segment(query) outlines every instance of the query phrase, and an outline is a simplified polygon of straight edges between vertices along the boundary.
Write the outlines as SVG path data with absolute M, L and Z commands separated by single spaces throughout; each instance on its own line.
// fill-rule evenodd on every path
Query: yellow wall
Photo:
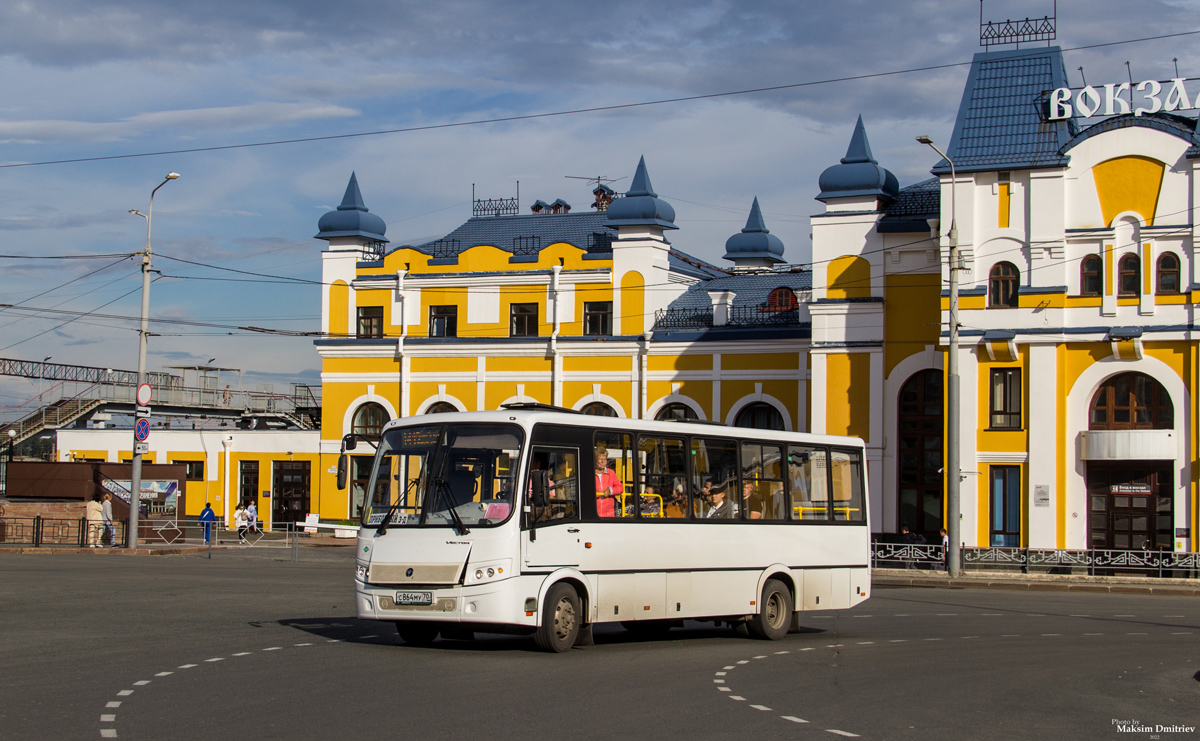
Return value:
M 830 354 L 826 356 L 827 372 L 827 394 L 826 398 L 827 416 L 826 427 L 828 434 L 858 436 L 869 442 L 870 408 L 870 354 L 864 352 L 852 353 Z
M 639 335 L 643 333 L 645 324 L 645 282 L 643 276 L 635 271 L 629 271 L 621 278 L 621 303 L 620 334 L 627 335 Z
M 898 274 L 885 276 L 887 310 L 884 314 L 885 343 L 884 358 L 884 375 L 889 376 L 894 368 L 907 357 L 925 350 L 926 346 L 938 344 L 941 327 L 940 304 L 940 274 Z
M 347 336 L 349 332 L 348 317 L 347 318 L 349 289 L 348 285 L 343 281 L 338 280 L 333 282 L 329 290 L 329 332 L 332 337 Z
M 833 299 L 862 298 L 871 297 L 870 272 L 870 264 L 865 258 L 848 255 L 833 259 L 827 266 L 827 297 Z
M 998 183 L 998 228 L 1009 228 L 1010 218 L 1011 183 L 1006 182 Z
M 1105 161 L 1093 167 L 1092 171 L 1103 215 L 1105 226 L 1111 227 L 1118 214 L 1132 210 L 1141 216 L 1146 225 L 1153 225 L 1165 164 L 1156 160 L 1139 156 L 1126 156 Z

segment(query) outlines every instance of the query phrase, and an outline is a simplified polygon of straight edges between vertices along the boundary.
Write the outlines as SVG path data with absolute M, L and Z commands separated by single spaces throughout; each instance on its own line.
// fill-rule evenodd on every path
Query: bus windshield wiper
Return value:
M 419 479 L 411 479 L 405 487 L 403 492 L 389 508 L 384 518 L 376 529 L 376 535 L 382 535 L 386 533 L 390 522 L 397 509 L 403 501 L 407 501 L 410 490 L 418 483 Z
M 454 523 L 456 529 L 460 535 L 465 535 L 470 532 L 461 517 L 457 512 L 455 508 L 455 500 L 449 483 L 445 478 L 439 477 L 435 479 L 435 491 L 440 493 L 443 489 L 447 492 L 448 510 L 449 514 Z

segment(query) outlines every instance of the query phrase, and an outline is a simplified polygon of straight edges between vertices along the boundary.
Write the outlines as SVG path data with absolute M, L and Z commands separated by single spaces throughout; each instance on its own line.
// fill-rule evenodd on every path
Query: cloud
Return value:
M 0 121 L 0 142 L 40 143 L 51 142 L 102 142 L 129 139 L 146 133 L 164 131 L 201 131 L 257 129 L 321 119 L 353 117 L 359 115 L 358 111 L 340 106 L 302 103 L 260 102 L 238 106 L 162 111 L 138 114 L 116 121 L 98 122 L 58 120 Z

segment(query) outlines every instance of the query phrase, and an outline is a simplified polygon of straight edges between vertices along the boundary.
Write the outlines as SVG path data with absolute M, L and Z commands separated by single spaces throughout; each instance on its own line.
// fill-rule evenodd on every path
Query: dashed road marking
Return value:
M 262 651 L 275 651 L 280 650 L 283 648 L 281 647 L 270 647 L 262 649 Z
M 719 671 L 714 673 L 717 676 L 724 676 L 728 673 L 725 671 Z
M 299 647 L 301 647 L 310 646 L 314 644 L 307 642 L 305 643 L 295 643 L 294 646 Z
M 752 657 L 757 660 L 760 659 L 764 659 L 768 657 L 765 655 L 759 655 L 759 656 Z
M 1192 631 L 1185 631 L 1183 632 L 1173 632 L 1172 635 L 1190 635 Z
M 736 663 L 740 665 L 747 664 L 749 663 L 749 660 L 740 660 Z
M 225 660 L 224 657 L 215 657 L 213 658 L 207 659 L 206 658 L 205 663 L 213 663 Z
M 164 677 L 173 674 L 173 672 L 169 671 L 163 671 L 165 672 L 160 672 L 154 675 L 156 677 Z
M 722 686 L 717 688 L 719 689 L 718 690 L 725 692 L 732 692 L 731 688 L 730 688 Z
M 771 711 L 771 708 L 765 706 L 759 705 L 751 705 L 750 707 L 754 708 L 761 711 Z
M 197 664 L 187 664 L 176 667 L 179 669 L 189 669 L 198 666 Z
M 122 702 L 120 701 L 110 701 L 106 703 L 106 708 L 117 708 L 121 706 Z
M 735 668 L 735 666 L 731 665 L 730 666 L 726 666 L 722 668 L 725 670 L 731 670 Z
M 133 694 L 134 690 L 122 690 L 116 693 L 118 694 L 116 695 L 124 697 Z
M 775 652 L 775 655 L 782 655 L 790 653 L 790 651 L 779 651 Z
M 150 684 L 150 680 L 139 680 L 141 681 L 137 681 L 133 684 L 136 686 L 142 686 Z
M 100 717 L 101 722 L 115 722 L 116 716 L 115 714 L 102 714 Z
M 713 682 L 718 684 L 722 684 L 725 683 L 725 679 L 714 679 Z
M 784 719 L 796 723 L 808 723 L 809 721 L 793 716 L 780 716 Z
M 101 737 L 106 738 L 117 738 L 117 733 L 116 729 L 108 729 L 101 729 L 100 731 Z
M 835 729 L 826 729 L 828 732 L 846 737 L 859 737 L 858 734 L 855 734 Z
M 857 645 L 871 645 L 875 642 L 871 641 L 866 641 L 862 642 L 858 642 Z
M 745 698 L 740 696 L 734 695 L 730 695 L 729 698 L 736 701 L 745 701 Z
M 232 656 L 236 657 L 247 656 L 245 655 L 250 655 L 251 652 L 240 652 L 232 654 Z

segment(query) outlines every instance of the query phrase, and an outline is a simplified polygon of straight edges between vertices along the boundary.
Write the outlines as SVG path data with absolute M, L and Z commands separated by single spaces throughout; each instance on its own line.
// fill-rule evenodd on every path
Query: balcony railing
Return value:
M 753 305 L 751 306 L 733 306 L 729 308 L 729 317 L 728 324 L 735 326 L 794 326 L 801 323 L 800 313 L 799 309 L 785 310 L 770 309 L 764 305 Z
M 668 329 L 708 328 L 713 326 L 713 310 L 709 308 L 678 308 L 674 309 L 660 309 L 656 311 L 654 329 L 657 330 Z

